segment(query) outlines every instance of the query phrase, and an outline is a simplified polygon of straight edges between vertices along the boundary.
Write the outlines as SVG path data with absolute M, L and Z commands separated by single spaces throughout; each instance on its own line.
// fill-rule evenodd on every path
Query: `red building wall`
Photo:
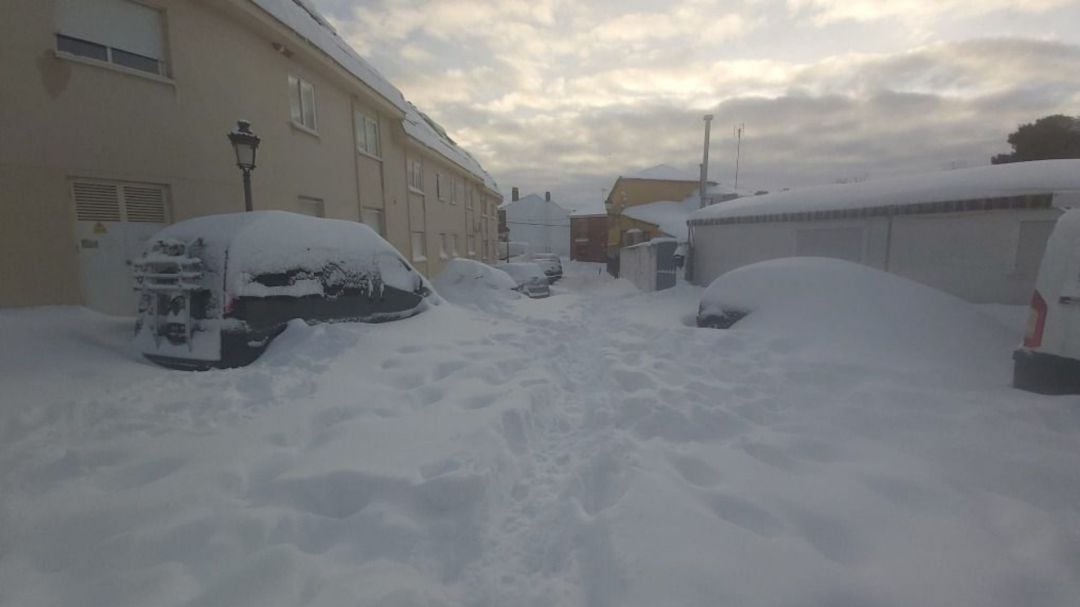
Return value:
M 591 215 L 571 216 L 571 259 L 581 261 L 602 263 L 607 261 L 606 255 L 607 237 L 607 215 Z

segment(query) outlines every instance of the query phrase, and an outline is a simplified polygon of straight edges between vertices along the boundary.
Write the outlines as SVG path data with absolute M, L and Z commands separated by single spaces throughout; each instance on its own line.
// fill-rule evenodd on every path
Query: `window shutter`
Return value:
M 126 185 L 122 187 L 126 220 L 130 222 L 161 223 L 167 223 L 164 188 L 156 186 L 144 186 Z
M 87 182 L 74 182 L 73 187 L 73 193 L 76 209 L 76 216 L 79 221 L 93 221 L 116 222 L 121 221 L 119 189 L 116 185 L 110 184 Z

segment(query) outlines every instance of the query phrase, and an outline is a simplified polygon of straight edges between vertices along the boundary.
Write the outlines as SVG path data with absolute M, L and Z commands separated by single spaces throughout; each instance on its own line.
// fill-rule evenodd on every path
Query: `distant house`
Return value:
M 699 177 L 666 165 L 658 165 L 628 176 L 618 177 L 605 201 L 608 218 L 607 259 L 611 273 L 618 274 L 618 249 L 661 236 L 671 236 L 684 243 L 687 239 L 685 221 L 689 214 L 700 207 L 700 198 L 698 194 L 700 183 Z M 709 182 L 706 191 L 706 206 L 738 197 L 734 192 L 714 182 Z
M 1046 242 L 1062 208 L 1080 206 L 1080 160 L 1051 160 L 997 165 L 848 184 L 811 187 L 743 198 L 695 211 L 690 218 L 690 275 L 695 283 L 706 284 L 726 271 L 755 262 L 790 256 L 816 256 L 846 259 L 898 274 L 977 303 L 1024 304 L 1029 300 Z
M 581 261 L 606 263 L 607 228 L 608 218 L 606 212 L 594 212 L 590 209 L 582 211 L 575 211 L 571 213 L 571 259 Z
M 510 241 L 527 243 L 529 253 L 554 253 L 567 258 L 570 254 L 570 213 L 551 199 L 550 192 L 545 192 L 544 197 L 534 194 L 519 198 L 517 188 L 513 188 L 511 201 L 502 205 L 501 210 L 505 211 L 505 224 L 508 229 Z

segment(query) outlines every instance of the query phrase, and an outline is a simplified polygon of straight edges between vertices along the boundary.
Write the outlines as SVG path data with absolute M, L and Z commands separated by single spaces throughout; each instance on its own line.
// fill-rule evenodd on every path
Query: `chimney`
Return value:
M 515 187 L 512 187 L 511 197 L 511 201 L 517 201 L 519 198 L 519 191 L 518 187 L 514 186 Z
M 546 191 L 545 194 L 545 200 L 549 202 L 551 201 L 551 195 L 550 191 Z

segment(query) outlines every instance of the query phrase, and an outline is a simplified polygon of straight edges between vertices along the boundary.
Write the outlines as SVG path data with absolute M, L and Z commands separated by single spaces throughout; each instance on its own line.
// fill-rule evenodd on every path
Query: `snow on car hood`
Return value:
M 396 249 L 369 227 L 355 221 L 317 218 L 281 211 L 256 211 L 244 213 L 213 215 L 190 219 L 165 228 L 153 240 L 173 239 L 188 242 L 198 238 L 203 238 L 207 260 L 219 274 L 225 264 L 225 286 L 232 292 L 239 292 L 253 275 L 299 269 L 317 273 L 329 264 L 359 269 L 367 273 L 379 273 L 384 284 L 406 291 L 414 291 L 420 279 L 418 273 L 404 261 Z

